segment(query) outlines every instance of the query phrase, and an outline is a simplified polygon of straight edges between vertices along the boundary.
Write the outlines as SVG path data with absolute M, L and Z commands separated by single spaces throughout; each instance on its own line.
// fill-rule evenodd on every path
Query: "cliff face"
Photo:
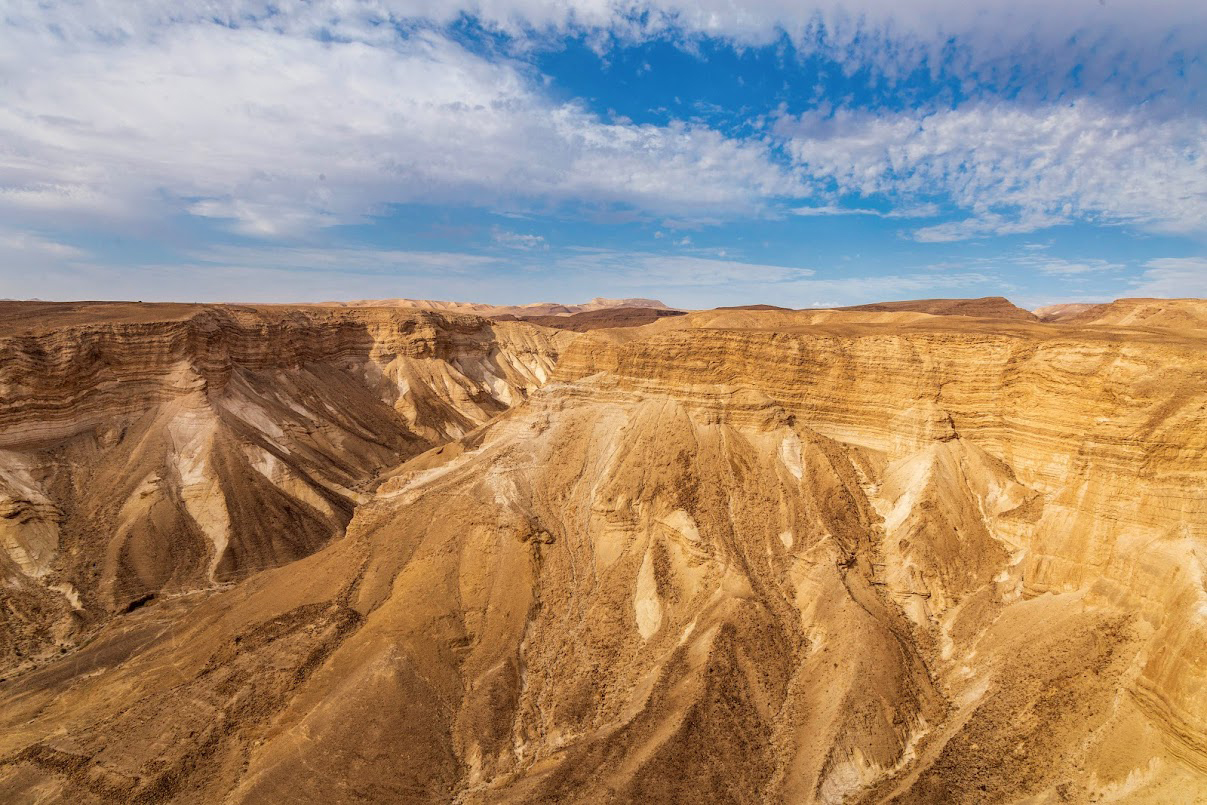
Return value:
M 72 643 L 110 615 L 160 596 L 228 583 L 309 554 L 342 533 L 356 505 L 370 499 L 379 471 L 467 432 L 522 399 L 545 380 L 556 358 L 558 337 L 523 325 L 493 325 L 472 317 L 413 312 L 206 308 L 149 312 L 106 305 L 98 323 L 48 307 L 42 316 L 12 318 L 0 342 L 0 553 L 6 602 L 15 614 L 0 629 L 0 657 L 9 665 Z
M 1207 539 L 1207 349 L 1195 335 L 893 314 L 714 312 L 667 319 L 645 328 L 586 334 L 564 345 L 549 383 L 484 426 L 392 469 L 337 541 L 301 560 L 254 575 L 228 591 L 163 599 L 112 621 L 93 642 L 66 659 L 0 685 L 0 788 L 13 797 L 259 801 L 350 799 L 482 802 L 573 801 L 1189 801 L 1207 785 L 1207 597 L 1202 563 Z

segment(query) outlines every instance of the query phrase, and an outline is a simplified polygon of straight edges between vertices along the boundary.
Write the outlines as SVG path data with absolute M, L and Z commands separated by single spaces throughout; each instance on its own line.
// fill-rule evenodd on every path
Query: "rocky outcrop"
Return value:
M 1192 801 L 1207 781 L 1207 600 L 1202 561 L 1207 531 L 1207 351 L 1197 335 L 904 314 L 716 311 L 663 320 L 643 328 L 590 332 L 565 345 L 548 384 L 486 424 L 391 471 L 339 540 L 303 559 L 252 576 L 229 590 L 157 601 L 115 620 L 67 659 L 0 684 L 0 788 L 11 798 L 206 801 L 763 801 L 825 802 Z
M 107 315 L 84 324 L 47 305 L 46 315 L 10 329 L 0 344 L 0 499 L 0 557 L 10 617 L 0 629 L 0 654 L 5 664 L 25 664 L 40 653 L 67 648 L 108 616 L 164 596 L 235 581 L 258 571 L 306 556 L 341 534 L 356 506 L 370 498 L 379 472 L 478 427 L 540 386 L 553 368 L 560 336 L 518 324 L 491 324 L 475 317 L 394 311 L 336 311 L 199 307 L 167 318 L 100 305 Z

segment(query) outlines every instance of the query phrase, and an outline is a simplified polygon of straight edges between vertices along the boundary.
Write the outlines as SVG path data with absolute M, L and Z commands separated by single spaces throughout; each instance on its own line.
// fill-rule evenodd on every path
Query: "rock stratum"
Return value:
M 162 597 L 220 586 L 308 555 L 342 534 L 356 506 L 370 499 L 384 469 L 473 430 L 542 385 L 555 364 L 560 334 L 519 324 L 493 324 L 474 317 L 433 313 L 165 305 L 46 305 L 0 304 L 0 567 L 7 618 L 0 622 L 0 666 L 23 667 L 71 647 L 109 617 Z
M 18 514 L 5 520 L 5 605 L 26 659 L 12 657 L 0 690 L 0 790 L 9 801 L 137 802 L 388 801 L 454 802 L 1195 802 L 1207 791 L 1207 346 L 1200 331 L 883 312 L 710 311 L 580 334 L 429 312 L 172 307 L 153 314 L 76 310 L 55 327 L 5 334 L 2 470 Z M 136 607 L 114 592 L 134 578 L 157 593 Z M 230 521 L 225 547 L 212 528 Z

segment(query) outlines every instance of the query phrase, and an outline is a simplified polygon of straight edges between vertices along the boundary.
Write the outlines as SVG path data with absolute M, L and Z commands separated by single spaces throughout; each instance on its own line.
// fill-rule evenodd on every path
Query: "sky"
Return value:
M 794 307 L 826 307 L 896 299 L 1003 295 L 1024 306 L 1136 296 L 1207 296 L 1207 4 L 1199 0 L 852 0 L 842 3 L 812 0 L 334 0 L 326 2 L 239 0 L 6 0 L 0 4 L 0 298 L 289 303 L 406 296 L 508 304 L 638 296 L 686 307 L 765 303 Z

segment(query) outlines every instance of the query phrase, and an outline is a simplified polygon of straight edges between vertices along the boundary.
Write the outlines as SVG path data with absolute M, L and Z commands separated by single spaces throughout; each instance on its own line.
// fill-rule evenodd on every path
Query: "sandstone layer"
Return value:
M 169 306 L 8 304 L 0 315 L 0 571 L 5 579 L 0 595 L 8 615 L 0 624 L 0 666 L 26 665 L 49 652 L 66 651 L 111 615 L 158 598 L 234 582 L 253 573 L 306 556 L 341 535 L 356 506 L 370 499 L 382 469 L 467 433 L 517 402 L 544 382 L 555 363 L 560 335 L 519 324 L 491 324 L 477 318 L 411 311 L 337 311 Z
M 340 538 L 300 559 L 256 573 L 230 587 L 162 598 L 109 621 L 94 639 L 62 659 L 0 683 L 0 790 L 11 800 L 234 802 L 292 801 L 571 802 L 1195 802 L 1207 788 L 1207 495 L 1207 347 L 1201 333 L 905 313 L 725 311 L 666 318 L 644 327 L 540 337 L 534 328 L 466 320 L 454 343 L 484 339 L 495 366 L 522 364 L 509 350 L 557 363 L 548 382 L 482 424 L 385 471 Z M 194 370 L 225 395 L 239 373 L 270 371 L 253 365 L 209 374 L 210 360 Z M 349 353 L 361 384 L 380 340 L 377 335 Z M 263 322 L 264 311 L 206 313 Z

